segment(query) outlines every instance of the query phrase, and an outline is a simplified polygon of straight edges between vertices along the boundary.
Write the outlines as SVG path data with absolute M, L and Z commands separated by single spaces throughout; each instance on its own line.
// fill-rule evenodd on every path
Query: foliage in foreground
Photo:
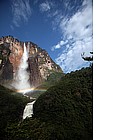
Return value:
M 40 96 L 34 105 L 34 113 L 35 117 L 42 121 L 47 122 L 47 128 L 52 135 L 53 135 L 54 139 L 63 140 L 61 139 L 74 140 L 84 140 L 88 140 L 92 139 L 92 87 L 92 67 L 88 68 L 84 68 L 79 71 L 71 72 L 70 74 L 66 74 L 61 80 L 59 83 L 49 89 L 48 90 L 47 92 Z
M 13 124 L 11 123 L 19 122 L 21 120 L 23 111 L 25 106 L 27 102 L 27 100 L 26 99 L 19 96 L 13 95 L 14 94 L 13 91 L 10 90 L 2 86 L 0 86 L 0 138 L 1 140 L 5 139 L 6 134 L 5 129 L 6 128 L 8 124 Z
M 92 68 L 84 68 L 79 71 L 76 71 L 69 74 L 67 74 L 63 77 L 61 79 L 56 85 L 48 89 L 48 91 L 41 95 L 37 100 L 34 105 L 34 114 L 33 118 L 28 118 L 19 124 L 20 123 L 16 122 L 9 124 L 5 130 L 7 135 L 6 139 L 11 140 L 67 140 L 92 140 L 92 84 Z

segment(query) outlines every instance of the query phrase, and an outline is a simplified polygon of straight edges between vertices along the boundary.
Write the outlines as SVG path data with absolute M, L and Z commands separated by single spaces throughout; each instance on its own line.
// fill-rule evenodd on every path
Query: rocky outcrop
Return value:
M 14 38 L 11 36 L 6 36 L 1 38 L 0 39 L 0 83 L 4 85 L 6 84 L 10 84 L 15 79 L 18 69 L 23 52 L 23 48 L 24 42 L 20 41 L 19 40 Z M 32 87 L 33 87 L 40 85 L 45 79 L 46 81 L 48 77 L 51 73 L 55 72 L 59 72 L 62 73 L 60 66 L 59 66 L 52 60 L 47 52 L 39 47 L 35 44 L 31 42 L 25 42 L 26 45 L 29 53 L 28 65 L 29 63 L 28 69 L 27 69 L 30 75 L 30 76 L 29 80 Z

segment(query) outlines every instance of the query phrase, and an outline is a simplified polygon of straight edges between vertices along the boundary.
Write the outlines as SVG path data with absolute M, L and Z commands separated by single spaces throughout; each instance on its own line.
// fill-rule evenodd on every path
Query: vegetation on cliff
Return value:
M 43 89 L 41 88 L 46 89 L 47 89 L 53 86 L 59 82 L 61 78 L 65 75 L 64 73 L 56 72 L 51 72 L 51 73 L 48 77 L 46 81 L 45 81 L 38 87 L 37 88 Z
M 28 96 L 30 96 L 34 98 L 37 98 L 47 90 L 51 87 L 58 83 L 60 80 L 65 74 L 61 72 L 56 72 L 52 71 L 54 72 L 50 72 L 52 73 L 48 76 L 47 80 L 44 81 L 41 85 L 36 88 L 35 88 L 33 92 L 29 92 L 25 94 Z

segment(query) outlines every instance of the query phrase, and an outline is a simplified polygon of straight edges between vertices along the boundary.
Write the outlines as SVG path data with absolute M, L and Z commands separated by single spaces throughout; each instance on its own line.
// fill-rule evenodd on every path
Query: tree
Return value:
M 81 55 L 82 58 L 86 61 L 93 61 L 93 56 L 84 57 L 85 53 L 84 51 Z M 93 54 L 93 52 L 90 52 L 90 54 Z

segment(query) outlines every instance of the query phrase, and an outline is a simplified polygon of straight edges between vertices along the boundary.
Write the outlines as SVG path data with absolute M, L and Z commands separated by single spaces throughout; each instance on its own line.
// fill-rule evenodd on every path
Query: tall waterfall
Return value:
M 26 93 L 30 88 L 29 77 L 29 73 L 27 71 L 28 65 L 28 61 L 27 63 L 28 59 L 28 51 L 24 42 L 24 51 L 21 59 L 20 62 L 19 68 L 17 73 L 15 81 L 13 85 L 17 90 L 23 93 Z

